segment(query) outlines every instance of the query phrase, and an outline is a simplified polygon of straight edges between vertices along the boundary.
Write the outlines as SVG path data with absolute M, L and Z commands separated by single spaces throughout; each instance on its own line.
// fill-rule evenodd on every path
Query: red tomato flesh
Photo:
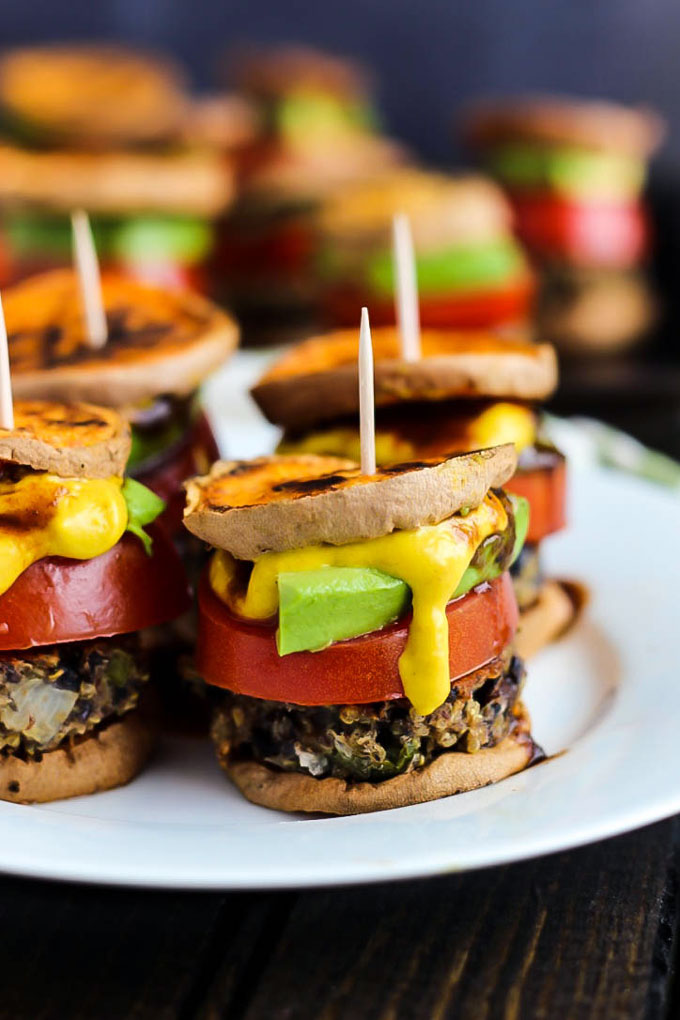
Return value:
M 216 250 L 211 263 L 217 278 L 245 277 L 258 279 L 272 274 L 281 275 L 309 272 L 315 248 L 314 238 L 304 218 L 294 217 L 283 222 L 266 224 L 249 233 L 232 229 L 229 224 L 222 225 L 218 237 Z
M 638 262 L 646 253 L 648 246 L 648 223 L 643 207 L 635 202 L 569 201 L 549 194 L 515 195 L 513 199 L 517 232 L 523 242 L 540 258 L 564 260 L 579 265 L 598 267 L 625 268 Z
M 317 652 L 297 652 L 282 657 L 278 655 L 275 638 L 276 620 L 253 622 L 234 616 L 215 594 L 204 574 L 199 590 L 199 632 L 196 662 L 203 678 L 210 684 L 256 698 L 303 705 L 336 705 L 378 702 L 405 697 L 397 664 L 406 644 L 412 614 L 379 631 L 337 643 Z M 511 641 L 518 623 L 518 611 L 511 580 L 507 574 L 449 603 L 446 611 L 449 623 L 449 658 L 452 681 L 460 679 L 498 656 Z
M 526 541 L 533 544 L 538 542 L 548 535 L 566 526 L 566 460 L 561 456 L 554 462 L 548 465 L 525 470 L 520 469 L 504 486 L 507 491 L 526 498 L 530 505 L 530 517 Z
M 519 324 L 530 316 L 535 287 L 530 277 L 524 277 L 503 288 L 485 292 L 467 292 L 463 294 L 420 298 L 420 318 L 422 327 L 437 329 L 476 329 Z M 395 325 L 395 311 L 393 302 L 380 299 L 358 288 L 339 288 L 326 294 L 324 305 L 324 317 L 330 327 L 350 327 L 356 325 L 357 309 L 365 305 L 369 307 L 372 325 Z
M 57 557 L 42 559 L 31 565 L 0 598 L 0 651 L 4 651 L 112 636 L 164 623 L 176 618 L 188 609 L 190 603 L 186 579 L 181 561 L 170 541 L 158 527 L 148 530 L 153 537 L 152 555 L 148 556 L 140 540 L 128 533 L 108 552 L 89 560 L 74 560 Z

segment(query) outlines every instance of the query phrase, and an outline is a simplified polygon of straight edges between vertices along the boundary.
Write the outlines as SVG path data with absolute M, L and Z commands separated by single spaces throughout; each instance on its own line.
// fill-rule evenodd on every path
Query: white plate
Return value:
M 337 819 L 303 819 L 260 809 L 243 800 L 218 770 L 207 742 L 168 740 L 151 768 L 126 789 L 49 805 L 29 807 L 0 803 L 0 870 L 23 875 L 127 885 L 218 889 L 299 887 L 423 876 L 507 862 L 574 846 L 622 832 L 680 811 L 680 707 L 675 696 L 678 629 L 680 625 L 677 590 L 680 570 L 680 504 L 671 495 L 629 477 L 581 467 L 572 471 L 570 528 L 548 542 L 547 559 L 552 570 L 586 580 L 593 597 L 586 616 L 568 637 L 532 661 L 526 694 L 536 737 L 553 759 L 492 787 L 436 802 L 377 814 Z M 233 453 L 251 455 L 273 439 L 238 392 L 262 363 L 262 357 L 241 356 L 230 372 L 210 386 L 208 400 Z

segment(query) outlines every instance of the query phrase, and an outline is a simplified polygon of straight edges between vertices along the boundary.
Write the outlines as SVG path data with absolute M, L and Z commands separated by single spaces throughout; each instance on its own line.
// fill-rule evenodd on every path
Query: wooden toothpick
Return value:
M 99 266 L 88 214 L 83 210 L 76 210 L 71 215 L 72 226 L 74 258 L 80 287 L 88 344 L 95 349 L 101 348 L 106 344 L 108 336 L 106 316 L 103 299 Z
M 358 366 L 359 370 L 360 443 L 361 447 L 361 470 L 363 475 L 374 475 L 376 471 L 374 394 L 374 367 L 372 343 L 368 311 L 364 306 L 361 313 Z
M 394 297 L 396 318 L 400 334 L 402 358 L 407 361 L 417 361 L 421 355 L 420 319 L 416 265 L 412 235 L 408 217 L 404 213 L 393 216 L 393 262 L 395 285 Z
M 8 340 L 2 301 L 0 297 L 0 428 L 12 430 L 14 426 L 14 418 Z

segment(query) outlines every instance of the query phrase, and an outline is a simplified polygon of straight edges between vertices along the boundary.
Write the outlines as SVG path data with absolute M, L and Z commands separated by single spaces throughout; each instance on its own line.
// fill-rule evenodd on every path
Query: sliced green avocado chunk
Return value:
M 303 140 L 310 135 L 321 134 L 328 136 L 350 130 L 364 130 L 369 131 L 376 127 L 376 118 L 370 106 L 364 102 L 343 100 L 324 93 L 308 91 L 289 95 L 279 104 L 275 112 L 275 125 L 282 135 L 292 140 Z
M 133 215 L 123 218 L 92 216 L 91 222 L 98 253 L 101 257 L 126 261 L 163 259 L 174 258 L 188 265 L 201 261 L 211 250 L 214 229 L 205 221 L 196 218 L 171 215 Z M 49 254 L 53 257 L 70 257 L 72 243 L 70 218 L 41 212 L 18 211 L 6 214 L 3 226 L 10 246 L 15 253 L 24 257 Z
M 533 189 L 547 188 L 567 197 L 634 197 L 644 185 L 645 169 L 643 161 L 621 154 L 569 147 L 528 145 L 517 144 L 500 147 L 491 153 L 488 160 L 490 170 L 509 185 L 516 188 Z
M 279 601 L 279 628 L 277 634 L 277 645 L 280 656 L 302 650 L 318 650 L 330 644 L 377 630 L 400 617 L 410 602 L 410 590 L 404 582 L 380 571 L 368 568 L 338 567 L 324 567 L 316 570 L 281 573 L 278 577 Z
M 339 567 L 324 567 L 316 570 L 281 573 L 278 577 L 279 603 L 279 627 L 277 633 L 277 647 L 280 655 L 306 650 L 319 650 L 333 643 L 378 630 L 402 616 L 409 606 L 411 595 L 409 587 L 401 580 L 371 568 Z M 468 567 L 452 597 L 459 597 L 482 582 L 492 580 L 511 565 L 519 554 L 526 537 L 529 520 L 529 504 L 524 498 L 507 494 L 513 506 L 515 522 L 515 538 L 510 560 L 503 553 L 503 540 L 484 543 L 475 556 L 474 564 Z
M 460 246 L 427 252 L 419 252 L 416 259 L 419 290 L 422 296 L 434 295 L 479 288 L 500 286 L 513 279 L 525 270 L 524 257 L 513 239 L 503 239 L 476 245 Z M 390 251 L 384 251 L 372 255 L 366 266 L 367 281 L 377 294 L 388 295 L 393 294 L 394 284 L 393 258 Z
M 494 541 L 488 540 L 482 544 L 475 555 L 474 561 L 466 570 L 453 596 L 456 599 L 483 582 L 492 580 L 508 569 L 516 560 L 524 544 L 528 530 L 530 510 L 529 502 L 523 497 L 512 494 L 506 493 L 513 507 L 515 527 L 515 538 L 512 551 L 509 560 L 503 562 L 498 555 L 498 545 Z M 498 536 L 490 536 L 491 540 Z

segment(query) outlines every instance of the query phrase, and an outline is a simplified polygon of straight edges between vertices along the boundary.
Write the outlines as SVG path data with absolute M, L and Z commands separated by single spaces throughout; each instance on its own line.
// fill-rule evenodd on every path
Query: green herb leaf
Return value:
M 144 527 L 153 522 L 165 510 L 165 502 L 147 487 L 134 479 L 127 477 L 124 482 L 122 490 L 128 509 L 128 522 L 126 530 L 137 536 L 141 540 L 148 555 L 151 555 L 152 547 L 152 538 L 144 531 Z

